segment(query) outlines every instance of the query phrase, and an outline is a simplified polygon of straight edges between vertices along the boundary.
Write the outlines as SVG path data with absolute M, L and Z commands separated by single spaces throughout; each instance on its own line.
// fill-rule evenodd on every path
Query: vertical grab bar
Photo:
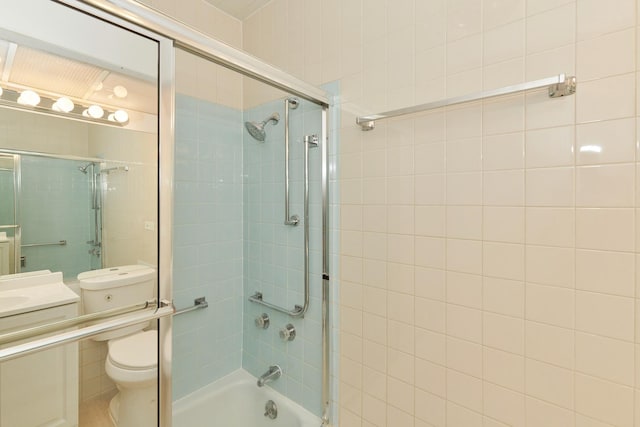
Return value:
M 285 205 L 285 217 L 284 224 L 296 226 L 299 222 L 299 217 L 296 215 L 290 216 L 289 209 L 290 188 L 289 179 L 289 152 L 290 154 L 289 145 L 289 109 L 295 109 L 299 106 L 299 102 L 297 98 L 292 97 L 285 99 L 285 139 Z

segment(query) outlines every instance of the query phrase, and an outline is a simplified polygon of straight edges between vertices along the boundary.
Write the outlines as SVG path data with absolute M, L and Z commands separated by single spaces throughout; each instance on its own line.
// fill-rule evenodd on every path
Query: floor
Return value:
M 109 415 L 108 410 L 109 402 L 112 396 L 108 394 L 108 396 L 96 398 L 82 403 L 79 409 L 79 427 L 115 427 Z

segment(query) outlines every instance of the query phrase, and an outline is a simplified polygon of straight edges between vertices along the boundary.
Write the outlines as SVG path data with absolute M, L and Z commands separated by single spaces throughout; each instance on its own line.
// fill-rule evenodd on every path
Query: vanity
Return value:
M 78 425 L 78 343 L 71 343 L 30 354 L 19 358 L 0 363 L 0 426 L 41 426 L 72 427 Z M 79 297 L 63 283 L 62 273 L 52 273 L 47 270 L 4 276 L 0 276 L 0 334 L 3 334 L 62 320 L 77 317 L 79 312 Z

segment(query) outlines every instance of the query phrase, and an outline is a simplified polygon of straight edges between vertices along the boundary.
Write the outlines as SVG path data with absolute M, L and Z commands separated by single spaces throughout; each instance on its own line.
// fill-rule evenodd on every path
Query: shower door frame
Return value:
M 82 4 L 85 10 L 98 10 L 116 19 L 120 25 L 130 29 L 127 24 L 143 28 L 168 39 L 171 43 L 160 43 L 159 83 L 160 87 L 159 109 L 160 167 L 160 217 L 158 230 L 164 230 L 160 236 L 160 299 L 171 300 L 173 293 L 172 282 L 172 250 L 174 143 L 175 107 L 175 59 L 174 48 L 179 48 L 222 66 L 319 105 L 322 109 L 321 149 L 322 165 L 322 336 L 322 426 L 329 425 L 331 416 L 330 411 L 330 344 L 331 334 L 329 310 L 330 275 L 329 268 L 329 168 L 328 160 L 329 138 L 328 110 L 332 101 L 325 91 L 292 76 L 244 52 L 212 38 L 148 7 L 130 0 L 52 0 L 67 5 Z M 167 354 L 161 349 L 170 348 L 172 319 L 168 316 L 160 318 L 159 367 L 160 375 L 159 394 L 159 421 L 161 427 L 172 427 L 171 354 Z

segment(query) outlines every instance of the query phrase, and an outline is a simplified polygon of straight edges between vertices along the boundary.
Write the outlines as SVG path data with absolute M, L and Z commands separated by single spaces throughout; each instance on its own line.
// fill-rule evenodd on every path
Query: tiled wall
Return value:
M 342 94 L 341 171 L 341 297 L 340 426 L 640 426 L 640 385 L 637 286 L 639 184 L 637 180 L 637 1 L 561 0 L 556 1 L 396 0 L 337 0 L 296 2 L 275 0 L 244 22 L 244 48 L 315 84 L 340 79 Z M 551 76 L 562 72 L 578 75 L 577 95 L 552 101 L 539 91 L 378 123 L 375 131 L 363 133 L 353 124 L 356 116 Z
M 262 292 L 264 300 L 290 310 L 304 303 L 304 220 L 303 194 L 304 176 L 304 135 L 320 135 L 321 109 L 302 99 L 297 109 L 290 109 L 290 215 L 298 215 L 300 222 L 297 226 L 284 226 L 285 154 L 284 135 L 285 130 L 284 111 L 284 97 L 244 112 L 244 120 L 260 122 L 275 112 L 281 116 L 279 123 L 266 125 L 267 139 L 259 143 L 244 130 L 244 262 L 244 296 L 252 295 L 257 291 Z M 244 299 L 243 367 L 255 376 L 261 376 L 271 365 L 277 364 L 283 369 L 283 377 L 270 385 L 318 415 L 322 414 L 321 398 L 322 358 L 321 345 L 322 329 L 321 325 L 322 255 L 322 221 L 321 152 L 319 148 L 310 148 L 309 153 L 310 301 L 309 310 L 303 319 L 293 318 Z M 295 326 L 297 335 L 294 341 L 283 343 L 278 334 L 288 322 Z M 271 326 L 266 330 L 255 328 L 254 319 L 265 312 L 271 318 Z
M 91 256 L 87 252 L 88 247 L 86 241 L 91 237 L 90 208 L 90 178 L 78 170 L 79 161 L 22 156 L 21 161 L 20 223 L 22 227 L 22 245 L 63 241 L 67 240 L 66 246 L 51 246 L 23 247 L 21 253 L 25 258 L 26 266 L 20 271 L 31 271 L 50 269 L 62 272 L 66 280 L 74 280 L 78 273 L 91 269 Z
M 242 178 L 241 111 L 182 95 L 176 95 L 176 148 L 174 246 L 174 301 L 177 307 L 191 306 L 195 297 L 206 296 L 210 304 L 208 309 L 178 317 L 174 321 L 173 342 L 173 384 L 174 398 L 179 398 L 241 367 L 242 331 Z

